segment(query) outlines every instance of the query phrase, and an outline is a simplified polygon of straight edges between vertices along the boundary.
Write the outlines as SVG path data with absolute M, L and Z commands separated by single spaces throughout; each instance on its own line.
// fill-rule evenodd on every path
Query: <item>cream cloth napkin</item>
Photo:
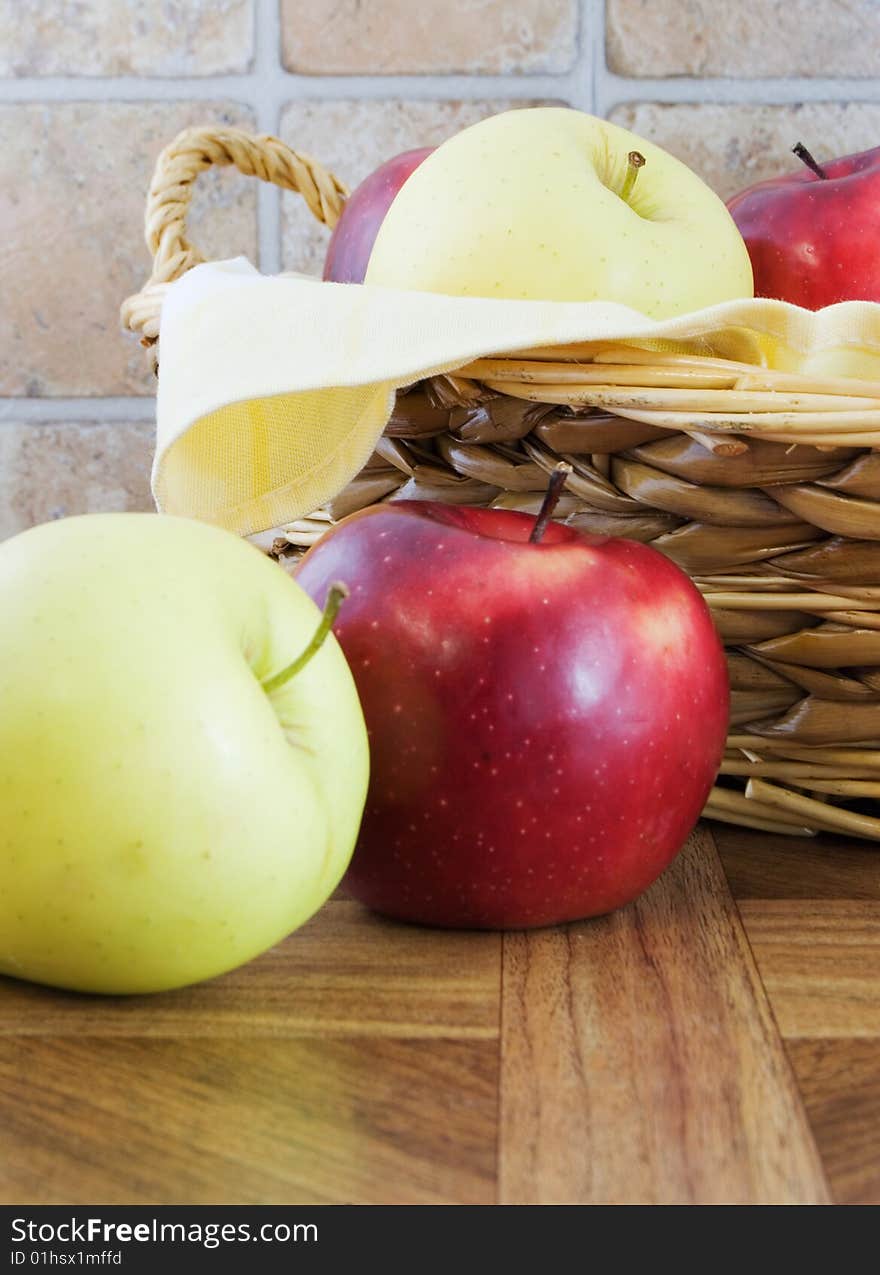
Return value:
M 744 362 L 812 373 L 880 379 L 880 304 L 850 301 L 815 313 L 771 300 L 739 300 L 659 323 L 617 304 L 489 300 L 327 283 L 300 275 L 263 276 L 243 258 L 195 267 L 168 289 L 162 310 L 154 495 L 160 510 L 212 522 L 246 536 L 310 514 L 340 491 L 368 461 L 391 413 L 396 389 L 432 374 L 455 369 L 477 357 L 535 347 L 589 341 L 612 341 L 714 353 Z

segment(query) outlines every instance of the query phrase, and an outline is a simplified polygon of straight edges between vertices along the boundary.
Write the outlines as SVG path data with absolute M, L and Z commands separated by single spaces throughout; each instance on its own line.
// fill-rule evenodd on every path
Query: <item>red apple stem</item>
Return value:
M 797 142 L 792 148 L 792 152 L 819 178 L 823 180 L 828 180 L 828 175 L 822 167 L 815 159 L 811 153 L 802 142 Z
M 529 539 L 530 543 L 536 544 L 540 543 L 561 495 L 567 478 L 572 472 L 572 466 L 566 462 L 560 461 L 553 469 L 544 498 Z
M 292 663 L 261 683 L 266 694 L 270 694 L 283 686 L 307 665 L 323 644 L 337 616 L 343 601 L 349 594 L 349 588 L 342 582 L 336 582 L 330 585 L 321 618 L 313 636 L 303 651 Z
M 619 197 L 626 202 L 629 198 L 635 184 L 639 171 L 646 163 L 645 157 L 639 152 L 634 150 L 627 154 L 627 168 L 622 189 Z

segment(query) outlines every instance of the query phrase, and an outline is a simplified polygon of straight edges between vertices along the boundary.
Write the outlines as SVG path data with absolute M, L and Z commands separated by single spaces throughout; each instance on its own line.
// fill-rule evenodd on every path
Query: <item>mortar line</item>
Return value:
M 0 102 L 6 104 L 86 102 L 171 102 L 225 99 L 276 109 L 288 101 L 340 99 L 378 100 L 389 97 L 413 100 L 473 100 L 498 98 L 581 97 L 587 77 L 578 62 L 571 71 L 557 74 L 382 76 L 299 76 L 279 68 L 277 74 L 263 79 L 256 73 L 170 80 L 146 79 L 135 77 L 57 77 L 0 79 Z M 742 79 L 675 77 L 656 79 L 618 76 L 605 67 L 604 58 L 596 57 L 597 83 L 596 108 L 627 101 L 780 105 L 822 101 L 843 103 L 880 101 L 880 78 L 776 78 Z
M 221 97 L 252 103 L 272 100 L 276 105 L 288 100 L 352 98 L 372 100 L 390 97 L 418 100 L 496 97 L 533 97 L 558 92 L 578 79 L 574 71 L 559 73 L 478 75 L 462 74 L 413 76 L 398 75 L 376 76 L 361 75 L 311 76 L 292 74 L 279 65 L 276 73 L 264 78 L 256 71 L 244 74 L 162 80 L 137 77 L 24 77 L 0 80 L 0 101 L 50 103 L 70 101 L 112 102 L 206 100 Z
M 752 105 L 796 105 L 809 102 L 821 102 L 844 105 L 857 102 L 872 103 L 880 102 L 880 82 L 873 80 L 848 81 L 839 79 L 795 80 L 763 79 L 750 81 L 717 78 L 702 80 L 681 79 L 661 80 L 648 79 L 638 80 L 618 76 L 604 67 L 599 79 L 600 107 L 606 112 L 622 102 L 654 102 L 664 104 L 723 104 L 747 106 Z
M 576 56 L 572 67 L 567 74 L 568 88 L 564 95 L 566 101 L 577 109 L 592 112 L 595 93 L 592 58 L 592 45 L 595 22 L 593 11 L 595 0 L 579 0 L 576 13 Z
M 259 132 L 278 134 L 281 108 L 276 88 L 281 71 L 281 55 L 280 5 L 277 0 L 256 0 L 254 7 L 254 73 L 255 83 L 253 101 Z M 267 274 L 277 274 L 281 267 L 281 190 L 274 185 L 259 181 L 257 198 L 259 270 Z
M 602 108 L 603 93 L 606 74 L 606 51 L 605 46 L 606 32 L 606 0 L 592 0 L 593 37 L 591 41 L 590 54 L 592 62 L 592 82 L 593 86 L 592 109 L 593 113 L 604 118 L 606 113 Z
M 155 419 L 155 397 L 150 395 L 138 396 L 96 396 L 92 397 L 74 398 L 26 398 L 8 397 L 0 398 L 0 428 L 14 424 L 30 424 L 153 423 Z

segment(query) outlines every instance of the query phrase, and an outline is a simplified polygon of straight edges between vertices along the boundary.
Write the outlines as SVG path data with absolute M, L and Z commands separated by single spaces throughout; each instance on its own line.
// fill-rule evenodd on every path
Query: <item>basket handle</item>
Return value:
M 332 229 L 340 216 L 349 189 L 310 155 L 296 151 L 272 135 L 254 135 L 234 127 L 191 127 L 181 132 L 158 156 L 148 194 L 145 219 L 145 238 L 153 260 L 152 274 L 141 290 L 122 303 L 121 317 L 124 327 L 141 334 L 142 344 L 150 348 L 157 342 L 162 301 L 169 284 L 205 259 L 187 237 L 186 220 L 197 175 L 213 166 L 234 165 L 240 172 L 301 194 L 314 217 Z

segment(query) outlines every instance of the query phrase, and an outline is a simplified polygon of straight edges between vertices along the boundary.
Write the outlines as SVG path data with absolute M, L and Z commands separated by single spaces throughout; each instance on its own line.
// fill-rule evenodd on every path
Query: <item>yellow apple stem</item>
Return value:
M 792 152 L 819 178 L 823 180 L 828 180 L 828 175 L 803 143 L 797 142 L 792 148 Z
M 322 615 L 317 628 L 309 643 L 298 657 L 290 664 L 264 681 L 261 686 L 268 695 L 277 690 L 305 667 L 321 647 L 337 616 L 342 603 L 349 593 L 348 587 L 343 582 L 336 582 L 330 585 Z
M 627 157 L 627 169 L 620 197 L 624 202 L 628 201 L 635 184 L 639 171 L 644 165 L 646 161 L 644 156 L 639 151 L 630 151 Z
M 561 495 L 566 479 L 572 472 L 572 467 L 568 462 L 560 461 L 554 468 L 549 481 L 547 490 L 533 528 L 528 541 L 534 544 L 540 543 L 548 524 Z

